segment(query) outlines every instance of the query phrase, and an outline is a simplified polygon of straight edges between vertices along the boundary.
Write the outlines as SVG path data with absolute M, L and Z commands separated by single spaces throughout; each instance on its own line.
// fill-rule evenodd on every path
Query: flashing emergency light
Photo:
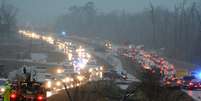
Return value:
M 197 79 L 201 79 L 201 72 L 199 72 L 195 74 L 195 76 Z
M 197 65 L 193 68 L 195 68 L 195 70 L 191 72 L 191 75 L 195 77 L 196 79 L 200 79 L 201 81 L 201 68 L 200 70 L 201 66 Z

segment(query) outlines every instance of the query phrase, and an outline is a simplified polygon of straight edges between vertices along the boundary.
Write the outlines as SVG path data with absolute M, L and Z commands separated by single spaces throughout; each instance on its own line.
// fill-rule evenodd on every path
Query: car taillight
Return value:
M 171 84 L 171 82 L 170 81 L 166 81 L 166 84 Z
M 188 84 L 192 86 L 194 84 L 191 82 Z
M 201 84 L 198 85 L 201 87 Z
M 154 69 L 153 71 L 152 69 L 152 73 L 155 73 Z
M 43 96 L 38 96 L 37 99 L 39 101 L 43 100 Z
M 179 80 L 178 79 L 177 84 L 181 84 L 182 82 L 183 81 Z
M 13 93 L 9 96 L 13 99 L 15 99 L 16 98 L 16 94 L 14 93 Z

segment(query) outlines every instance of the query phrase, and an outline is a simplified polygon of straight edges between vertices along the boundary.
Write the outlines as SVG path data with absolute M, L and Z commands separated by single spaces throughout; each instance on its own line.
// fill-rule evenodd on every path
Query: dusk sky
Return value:
M 106 12 L 116 10 L 124 10 L 128 12 L 139 12 L 149 7 L 149 3 L 151 2 L 156 6 L 161 6 L 166 8 L 170 8 L 170 9 L 174 7 L 174 5 L 182 1 L 183 0 L 10 0 L 11 3 L 14 4 L 15 7 L 18 8 L 19 13 L 18 14 L 18 18 L 20 23 L 38 23 L 42 24 L 48 22 L 52 22 L 53 19 L 54 21 L 56 17 L 65 13 L 66 12 L 67 12 L 68 7 L 74 5 L 83 5 L 87 2 L 89 1 L 93 1 L 94 2 L 97 9 L 102 12 Z M 193 0 L 189 0 L 191 1 Z

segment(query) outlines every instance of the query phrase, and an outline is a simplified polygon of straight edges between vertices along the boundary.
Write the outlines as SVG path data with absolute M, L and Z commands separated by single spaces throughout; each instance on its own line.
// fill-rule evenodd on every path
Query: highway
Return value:
M 189 90 L 181 89 L 182 91 L 186 93 L 190 96 L 196 101 L 201 101 L 201 90 Z M 115 45 L 115 50 L 118 48 L 122 47 L 121 46 Z M 130 57 L 132 57 L 131 55 Z M 176 66 L 175 68 L 177 68 Z
M 108 61 L 108 63 L 114 66 L 114 68 L 120 71 L 124 70 L 125 71 L 120 60 L 121 59 L 119 59 L 116 57 L 117 53 L 116 54 L 117 49 L 122 47 L 121 45 L 113 44 L 112 49 L 113 50 L 109 53 L 97 52 L 94 54 L 100 58 L 105 59 L 103 60 Z M 190 96 L 196 101 L 201 101 L 201 91 L 199 90 L 194 91 L 190 90 L 185 90 L 183 89 L 181 90 Z M 77 37 L 75 38 L 89 43 L 92 42 L 94 43 L 92 44 L 100 45 L 100 43 L 101 43 L 104 44 L 102 43 L 104 42 L 100 42 L 96 40 L 92 40 L 84 38 L 85 39 Z M 137 78 L 130 74 L 128 74 L 128 76 L 129 80 L 134 81 L 140 82 Z M 126 89 L 127 86 L 120 86 L 125 89 Z M 129 56 L 127 57 L 133 57 L 131 56 L 127 55 Z M 185 67 L 187 67 L 186 65 Z M 176 66 L 175 68 L 177 68 Z
M 62 82 L 66 84 L 67 85 L 67 89 L 69 89 L 86 84 L 88 82 L 100 80 L 102 80 L 103 73 L 104 67 L 100 66 L 96 64 L 91 66 L 88 65 L 89 62 L 93 56 L 100 58 L 107 62 L 111 65 L 113 70 L 117 71 L 117 73 L 121 74 L 122 72 L 126 72 L 127 74 L 127 78 L 126 80 L 116 79 L 115 81 L 118 86 L 122 89 L 126 90 L 131 82 L 141 82 L 136 77 L 131 74 L 128 73 L 123 67 L 121 60 L 117 57 L 116 58 L 117 53 L 117 49 L 121 47 L 122 46 L 116 45 L 115 44 L 109 52 L 101 52 L 95 51 L 94 47 L 91 45 L 87 45 L 83 47 L 75 41 L 69 43 L 69 40 L 65 40 L 55 39 L 53 37 L 49 36 L 43 36 L 40 34 L 28 31 L 22 30 L 18 32 L 27 38 L 31 38 L 35 40 L 41 40 L 53 46 L 59 52 L 63 53 L 66 57 L 67 62 L 61 63 L 62 64 L 47 63 L 45 64 L 52 65 L 59 65 L 61 66 L 65 64 L 66 65 L 71 65 L 75 68 L 71 68 L 71 70 L 77 74 L 72 77 L 73 76 L 69 76 L 70 71 L 65 71 L 65 69 L 58 70 L 56 71 L 60 71 L 56 74 L 54 74 L 47 72 L 42 72 L 39 70 L 42 73 L 38 73 L 37 77 L 41 79 L 38 81 L 41 81 L 45 83 L 51 81 L 51 83 L 54 83 L 54 79 L 53 78 L 58 78 L 56 79 L 60 81 L 55 82 L 55 84 L 59 87 L 55 88 L 51 88 L 52 90 L 48 93 L 48 97 L 57 94 L 59 90 L 65 89 L 64 87 L 60 87 L 60 86 Z M 181 90 L 185 92 L 190 96 L 196 101 L 201 101 L 201 91 L 195 91 Z M 82 38 L 79 40 L 86 41 L 91 44 L 93 44 L 89 42 L 92 42 L 96 44 L 100 44 L 102 42 L 94 41 L 86 38 Z M 20 75 L 20 71 L 22 71 L 22 68 L 19 69 L 9 73 L 13 75 L 9 75 L 14 78 L 16 74 Z M 82 64 L 74 64 L 74 57 L 76 57 L 76 59 L 82 59 Z M 33 62 L 30 60 L 14 60 L 10 59 L 13 61 L 20 61 Z M 48 75 L 52 75 L 52 78 L 45 78 L 46 73 Z M 36 67 L 27 67 L 32 69 L 31 70 L 31 71 L 35 70 L 37 71 Z M 87 77 L 91 77 L 89 78 L 85 78 L 84 74 L 91 74 Z M 72 48 L 72 44 L 78 48 L 75 49 L 70 49 Z M 75 82 L 76 78 L 80 81 L 79 83 Z M 46 68 L 46 70 L 44 71 L 47 71 L 52 68 Z M 127 57 L 133 57 L 128 54 Z M 10 60 L 8 59 L 1 59 L 4 60 Z M 77 40 L 80 37 L 76 37 Z M 70 78 L 70 83 L 69 81 Z
M 201 101 L 201 91 L 199 90 L 195 91 L 185 90 L 181 90 L 183 91 L 193 98 L 195 101 Z
M 109 64 L 113 66 L 113 69 L 119 72 L 123 72 L 121 71 L 127 72 L 128 79 L 126 80 L 118 80 L 115 82 L 123 82 L 121 83 L 126 82 L 130 82 L 125 85 L 120 85 L 119 83 L 120 88 L 124 89 L 128 89 L 126 88 L 128 87 L 130 83 L 135 82 L 139 82 L 139 80 L 131 74 L 130 74 L 124 69 L 121 61 L 119 60 L 121 59 L 119 59 L 113 55 L 114 54 L 109 53 L 95 52 L 95 55 L 100 58 L 105 59 L 103 60 L 108 61 Z
M 65 89 L 62 84 L 63 83 L 65 84 L 67 89 L 71 89 L 85 84 L 94 80 L 96 81 L 102 79 L 102 73 L 103 67 L 94 63 L 92 63 L 96 61 L 90 53 L 84 48 L 80 45 L 76 43 L 69 42 L 69 40 L 67 40 L 63 41 L 58 39 L 54 39 L 53 37 L 40 35 L 40 34 L 28 31 L 22 30 L 18 32 L 23 35 L 25 37 L 29 39 L 30 38 L 37 41 L 38 40 L 43 41 L 54 47 L 59 52 L 60 52 L 66 56 L 66 58 L 64 62 L 59 64 L 51 63 L 46 63 L 44 64 L 53 65 L 57 65 L 63 67 L 63 68 L 54 69 L 55 73 L 47 72 L 53 70 L 52 68 L 44 67 L 41 70 L 41 67 L 32 66 L 19 68 L 18 70 L 15 70 L 9 73 L 9 77 L 11 80 L 15 80 L 16 75 L 21 75 L 23 78 L 23 68 L 25 68 L 29 71 L 31 75 L 35 75 L 31 77 L 37 80 L 35 81 L 42 82 L 48 86 L 48 89 L 52 89 L 48 92 L 47 96 L 49 97 L 58 93 L 60 90 Z M 24 61 L 29 62 L 33 62 L 30 60 L 21 60 L 5 59 L 3 60 L 8 60 L 24 62 Z M 36 70 L 38 72 L 35 74 Z M 88 65 L 91 64 L 93 65 Z

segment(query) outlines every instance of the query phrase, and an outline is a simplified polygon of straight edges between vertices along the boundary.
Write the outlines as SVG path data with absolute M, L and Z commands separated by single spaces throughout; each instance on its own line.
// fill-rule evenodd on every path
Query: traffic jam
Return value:
M 117 54 L 128 59 L 134 63 L 136 63 L 140 65 L 143 69 L 151 73 L 160 72 L 160 80 L 161 86 L 171 88 L 180 88 L 188 90 L 197 90 L 201 89 L 201 81 L 200 76 L 201 78 L 200 72 L 195 72 L 185 73 L 181 74 L 179 71 L 177 72 L 173 64 L 169 63 L 165 58 L 161 57 L 157 54 L 152 52 L 145 51 L 143 44 L 138 46 L 130 46 L 122 47 L 117 49 Z M 159 71 L 156 71 L 157 70 Z
M 55 68 L 41 67 L 29 66 L 25 66 L 21 68 L 10 73 L 10 74 L 15 76 L 13 76 L 9 77 L 13 79 L 10 80 L 6 79 L 0 79 L 0 91 L 1 99 L 10 99 L 10 101 L 46 101 L 48 97 L 49 97 L 56 94 L 60 91 L 65 89 L 70 89 L 81 86 L 87 83 L 87 82 L 101 80 L 103 76 L 103 66 L 101 66 L 97 65 L 96 61 L 92 55 L 85 49 L 83 47 L 72 42 L 63 41 L 58 39 L 55 39 L 49 36 L 43 36 L 43 35 L 28 31 L 22 30 L 18 32 L 25 37 L 30 38 L 37 41 L 37 40 L 44 41 L 49 44 L 53 46 L 56 50 L 63 53 L 66 57 L 65 61 L 62 63 L 62 67 Z M 4 95 L 8 92 L 7 96 Z M 9 89 L 9 93 L 8 90 L 6 90 Z

